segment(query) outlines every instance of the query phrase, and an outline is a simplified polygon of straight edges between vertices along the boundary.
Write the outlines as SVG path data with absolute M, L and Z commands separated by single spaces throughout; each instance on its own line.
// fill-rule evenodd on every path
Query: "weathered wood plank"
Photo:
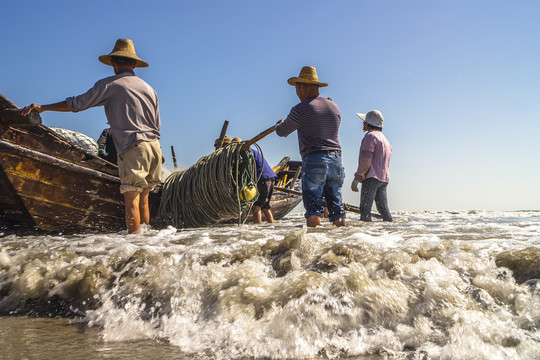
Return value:
M 26 199 L 27 206 L 33 213 L 33 217 L 40 228 L 43 229 L 58 231 L 68 231 L 99 230 L 118 231 L 124 228 L 124 224 L 123 213 L 117 214 L 120 216 L 102 216 L 101 213 L 90 210 L 78 209 L 76 211 L 54 203 L 45 202 L 40 199 Z
M 124 210 L 122 197 L 119 191 L 119 178 L 106 174 L 26 149 L 22 149 L 16 145 L 0 142 L 0 151 L 5 147 L 17 150 L 16 154 L 9 151 L 0 152 L 0 162 L 4 175 L 18 195 L 17 199 L 24 204 L 24 209 L 39 228 L 59 231 L 91 229 L 94 223 L 97 229 L 121 229 L 124 222 L 123 217 Z M 8 207 L 12 200 L 7 199 L 6 203 L 1 205 Z
M 4 96 L 1 93 L 0 96 L 0 110 L 7 109 L 20 109 L 16 105 Z
M 31 227 L 36 226 L 34 222 L 21 200 L 17 195 L 8 179 L 2 171 L 0 171 L 0 230 L 4 230 L 9 227 L 17 226 L 26 227 Z
M 0 111 L 0 121 L 4 124 L 10 126 L 18 127 L 35 126 L 42 124 L 41 116 L 36 110 L 32 110 L 28 116 L 22 116 L 20 110 L 16 109 L 5 109 Z
M 97 156 L 90 155 L 82 149 L 68 142 L 62 137 L 44 126 L 41 125 L 36 127 L 15 128 L 9 127 L 1 136 L 0 142 L 5 141 L 7 147 L 17 147 L 25 151 L 40 153 L 58 159 L 81 165 L 114 176 L 118 176 L 118 170 L 117 166 L 108 162 Z M 6 151 L 13 153 L 14 149 L 6 149 Z

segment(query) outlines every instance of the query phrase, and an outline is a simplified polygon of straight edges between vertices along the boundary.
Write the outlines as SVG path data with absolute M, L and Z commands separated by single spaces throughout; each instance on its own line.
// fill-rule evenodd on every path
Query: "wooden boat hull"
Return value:
M 23 147 L 1 141 L 0 146 L 0 168 L 18 197 L 18 202 L 23 204 L 25 210 L 22 214 L 29 215 L 35 226 L 42 229 L 63 231 L 96 229 L 101 230 L 115 230 L 119 228 L 119 224 L 123 224 L 123 204 L 118 190 L 120 185 L 117 177 L 38 152 L 32 151 Z M 31 223 L 28 218 L 25 223 Z
M 4 190 L 0 196 L 0 225 L 5 229 L 14 230 L 32 228 L 62 232 L 87 231 L 115 231 L 124 228 L 124 209 L 122 196 L 119 192 L 120 181 L 117 175 L 118 171 L 116 166 L 96 156 L 89 154 L 83 149 L 67 141 L 50 129 L 42 125 L 24 127 L 9 125 L 0 120 L 0 185 Z M 13 107 L 5 98 L 0 97 L 0 111 Z
M 275 220 L 278 220 L 283 218 L 293 210 L 302 200 L 301 196 L 293 196 L 281 192 L 277 192 L 272 196 L 271 203 L 271 208 L 272 214 Z M 246 223 L 253 222 L 253 216 L 251 213 L 247 218 Z M 264 215 L 263 220 L 264 222 Z
M 287 215 L 291 211 L 302 201 L 302 196 L 278 190 L 278 188 L 286 188 L 294 190 L 301 193 L 301 161 L 293 161 L 288 157 L 284 157 L 280 163 L 273 168 L 274 171 L 278 177 L 271 202 L 272 212 L 274 219 L 280 219 Z

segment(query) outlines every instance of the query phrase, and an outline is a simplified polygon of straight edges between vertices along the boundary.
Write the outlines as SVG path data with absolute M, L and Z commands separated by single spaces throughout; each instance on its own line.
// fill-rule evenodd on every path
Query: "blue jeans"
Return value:
M 302 159 L 302 189 L 303 203 L 306 210 L 305 217 L 307 218 L 313 215 L 321 217 L 324 211 L 323 198 L 324 196 L 329 213 L 329 220 L 333 222 L 341 218 L 345 218 L 345 212 L 342 202 L 342 187 L 345 175 L 340 154 L 334 151 L 326 153 L 315 153 L 309 154 Z

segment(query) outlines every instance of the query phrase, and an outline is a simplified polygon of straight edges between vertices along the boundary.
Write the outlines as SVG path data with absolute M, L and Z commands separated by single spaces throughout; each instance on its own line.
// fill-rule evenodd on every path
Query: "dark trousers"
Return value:
M 360 207 L 361 215 L 361 221 L 371 221 L 371 210 L 374 200 L 377 208 L 384 221 L 393 221 L 388 205 L 387 196 L 387 183 L 382 182 L 374 178 L 369 178 L 362 181 Z

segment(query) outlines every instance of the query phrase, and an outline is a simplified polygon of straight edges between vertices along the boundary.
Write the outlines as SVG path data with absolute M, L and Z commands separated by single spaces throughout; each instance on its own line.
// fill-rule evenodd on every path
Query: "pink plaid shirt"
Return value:
M 370 130 L 364 137 L 361 144 L 357 170 L 355 174 L 355 179 L 360 182 L 368 178 L 375 178 L 380 181 L 388 183 L 390 178 L 389 173 L 389 165 L 392 152 L 392 147 L 381 131 L 375 130 Z

